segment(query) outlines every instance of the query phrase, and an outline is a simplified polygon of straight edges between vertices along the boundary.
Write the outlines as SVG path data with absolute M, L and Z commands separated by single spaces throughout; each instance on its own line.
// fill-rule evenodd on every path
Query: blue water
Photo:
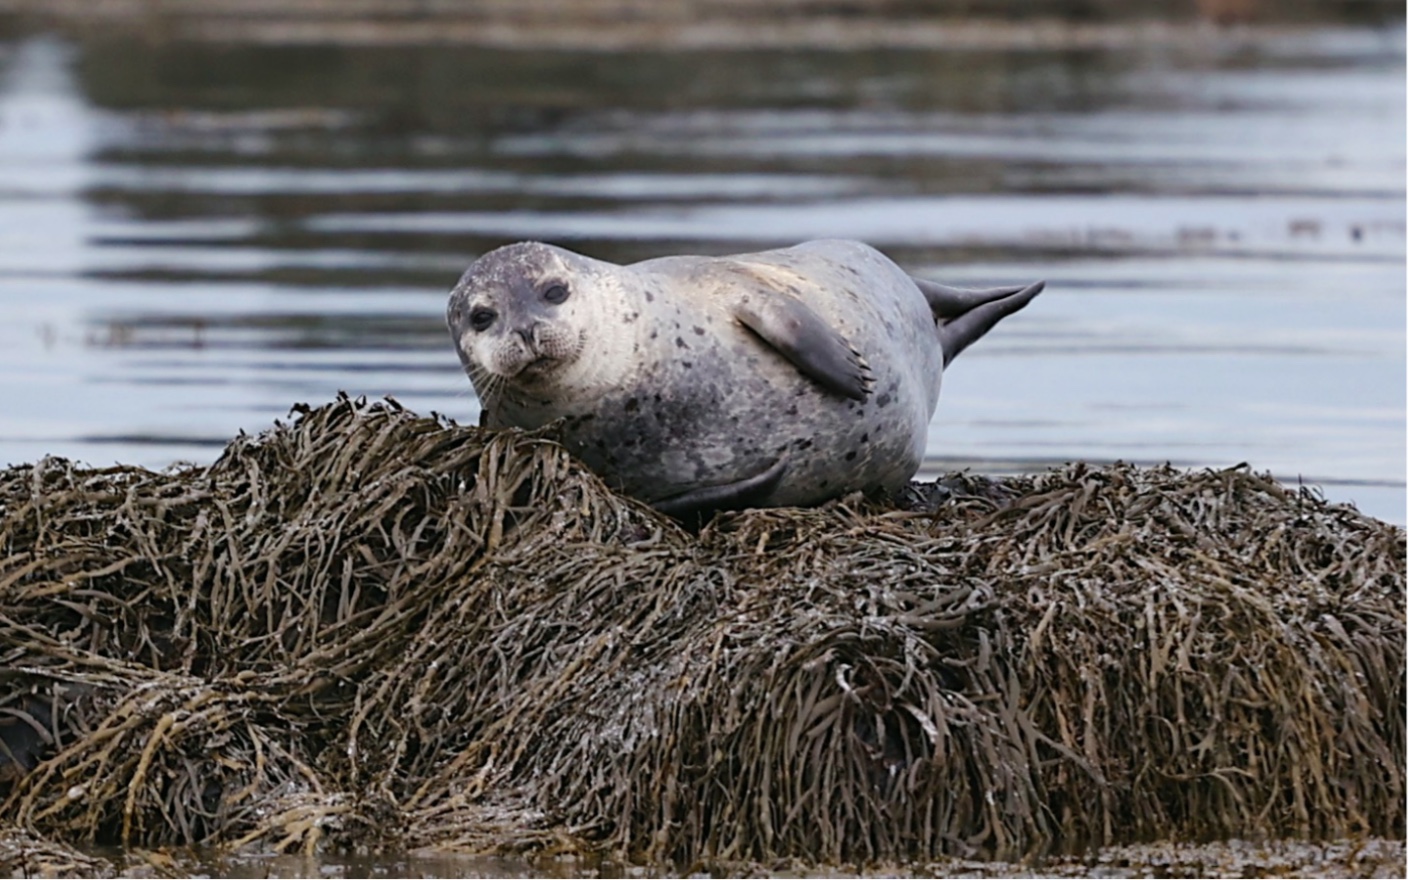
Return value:
M 1083 50 L 586 52 L 431 48 L 206 46 L 15 38 L 0 47 L 0 465 L 60 454 L 96 465 L 210 462 L 232 435 L 266 429 L 296 402 L 324 402 L 342 389 L 473 422 L 478 408 L 442 328 L 446 292 L 475 255 L 505 241 L 542 237 L 617 262 L 681 252 L 730 253 L 830 236 L 866 239 L 916 273 L 963 286 L 1048 280 L 1048 292 L 953 364 L 930 432 L 928 471 L 959 467 L 1004 474 L 1082 458 L 1219 467 L 1245 462 L 1391 521 L 1405 522 L 1405 69 L 1402 31 L 1338 29 L 1291 40 L 1211 34 L 1203 47 L 1140 45 Z

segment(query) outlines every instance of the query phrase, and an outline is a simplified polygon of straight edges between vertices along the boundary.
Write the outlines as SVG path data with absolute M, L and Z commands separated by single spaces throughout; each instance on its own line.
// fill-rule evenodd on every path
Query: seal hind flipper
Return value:
M 802 373 L 828 390 L 851 399 L 863 401 L 869 396 L 874 380 L 870 367 L 861 354 L 835 329 L 805 303 L 783 294 L 754 291 L 732 308 L 734 316 L 789 361 Z
M 936 319 L 948 319 L 960 316 L 978 306 L 1004 298 L 1027 289 L 1021 285 L 982 289 L 969 289 L 953 287 L 925 279 L 909 276 L 924 296 L 932 312 Z
M 1040 281 L 1026 287 L 1018 289 L 999 288 L 986 291 L 973 291 L 974 294 L 992 294 L 998 291 L 1010 291 L 994 298 L 977 303 L 955 316 L 940 320 L 938 329 L 945 367 L 967 347 L 980 338 L 1002 319 L 1026 306 L 1032 299 L 1044 289 L 1045 281 Z
M 763 472 L 745 479 L 725 484 L 697 488 L 651 503 L 656 510 L 679 519 L 691 518 L 717 510 L 742 508 L 761 501 L 778 485 L 787 469 L 785 460 L 780 459 Z

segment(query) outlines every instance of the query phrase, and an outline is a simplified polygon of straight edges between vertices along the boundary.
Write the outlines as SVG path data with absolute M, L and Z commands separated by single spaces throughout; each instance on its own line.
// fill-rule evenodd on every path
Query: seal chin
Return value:
M 561 361 L 557 358 L 545 355 L 541 355 L 522 365 L 518 372 L 513 378 L 520 380 L 524 379 L 541 381 L 546 379 L 552 374 L 557 372 L 562 365 Z

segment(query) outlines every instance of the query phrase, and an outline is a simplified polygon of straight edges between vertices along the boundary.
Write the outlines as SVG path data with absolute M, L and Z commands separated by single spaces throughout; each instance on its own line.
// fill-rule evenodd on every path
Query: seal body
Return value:
M 894 491 L 907 484 L 922 460 L 946 361 L 1002 317 L 972 332 L 984 308 L 1009 300 L 1005 314 L 1023 306 L 1041 287 L 966 292 L 914 280 L 875 249 L 854 241 L 816 241 L 784 249 L 727 257 L 675 256 L 620 266 L 533 241 L 512 245 L 488 253 L 469 267 L 451 295 L 447 318 L 457 351 L 483 405 L 481 425 L 535 428 L 560 419 L 563 443 L 614 488 L 678 515 L 708 508 L 812 504 L 853 491 Z

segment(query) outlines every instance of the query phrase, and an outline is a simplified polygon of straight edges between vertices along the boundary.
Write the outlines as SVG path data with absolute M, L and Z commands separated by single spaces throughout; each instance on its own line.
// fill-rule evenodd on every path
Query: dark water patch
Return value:
M 931 454 L 1020 458 L 1035 443 L 1069 458 L 1117 458 L 1133 449 L 1208 465 L 1250 460 L 1279 474 L 1376 481 L 1400 479 L 1403 435 L 1403 80 L 1401 31 L 1339 28 L 1285 32 L 1266 29 L 1074 45 L 952 49 L 532 51 L 454 46 L 260 46 L 97 37 L 0 43 L 0 282 L 11 295 L 0 297 L 0 458 L 16 462 L 50 453 L 161 465 L 171 447 L 90 443 L 82 437 L 223 436 L 267 426 L 297 399 L 326 399 L 342 387 L 473 420 L 478 411 L 441 327 L 445 294 L 474 256 L 518 238 L 555 238 L 594 256 L 624 263 L 677 252 L 728 254 L 827 234 L 870 239 L 916 274 L 975 287 L 1047 277 L 1050 293 L 955 365 L 931 430 Z M 1401 499 L 1374 509 L 1401 521 Z

